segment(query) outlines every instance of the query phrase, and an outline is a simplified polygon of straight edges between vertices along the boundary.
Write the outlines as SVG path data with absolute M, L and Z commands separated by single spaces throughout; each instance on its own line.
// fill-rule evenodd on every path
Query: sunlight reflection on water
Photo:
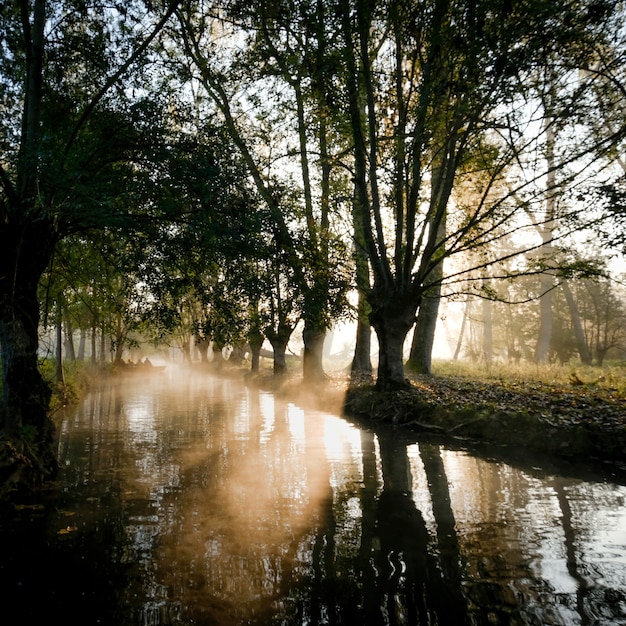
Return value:
M 626 624 L 626 486 L 522 469 L 427 442 L 406 444 L 395 431 L 360 429 L 335 415 L 312 410 L 235 381 L 196 374 L 143 380 L 140 385 L 113 384 L 94 391 L 61 425 L 59 453 L 64 468 L 55 509 L 47 523 L 45 550 L 62 549 L 65 558 L 86 558 L 79 578 L 66 580 L 62 596 L 51 578 L 44 589 L 20 587 L 17 592 L 47 597 L 50 615 L 60 597 L 103 597 L 108 587 L 113 600 L 98 608 L 100 622 L 122 626 L 140 624 L 362 624 L 425 623 L 426 617 L 441 624 Z M 69 525 L 62 511 L 71 513 L 75 531 L 58 534 Z M 84 606 L 75 601 L 77 624 Z M 105 587 L 96 574 L 106 571 Z

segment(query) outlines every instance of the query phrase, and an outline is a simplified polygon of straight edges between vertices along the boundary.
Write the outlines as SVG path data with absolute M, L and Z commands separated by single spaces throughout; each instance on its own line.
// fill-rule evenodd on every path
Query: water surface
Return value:
M 62 472 L 44 507 L 25 508 L 0 524 L 0 583 L 5 617 L 17 610 L 22 625 L 43 623 L 133 625 L 340 624 L 537 624 L 626 624 L 626 487 L 607 480 L 582 480 L 535 468 L 523 469 L 429 442 L 407 443 L 399 432 L 362 430 L 338 416 L 308 409 L 237 381 L 190 373 L 183 376 L 166 374 L 99 386 L 65 417 L 60 428 L 59 454 Z

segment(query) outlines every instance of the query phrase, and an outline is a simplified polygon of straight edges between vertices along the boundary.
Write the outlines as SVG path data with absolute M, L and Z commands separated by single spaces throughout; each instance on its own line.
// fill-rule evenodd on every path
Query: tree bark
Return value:
M 287 324 L 279 324 L 278 330 L 274 331 L 271 327 L 265 330 L 265 335 L 272 346 L 273 350 L 273 372 L 276 377 L 281 377 L 287 374 L 286 351 L 288 343 L 294 328 Z
M 493 360 L 493 330 L 492 301 L 488 298 L 483 298 L 482 303 L 483 332 L 482 351 L 483 361 L 488 364 L 491 364 Z
M 351 376 L 364 376 L 368 378 L 372 377 L 371 346 L 371 327 L 369 320 L 363 319 L 359 316 L 357 323 L 356 336 L 356 342 L 354 355 L 351 366 Z
M 550 274 L 542 274 L 540 278 L 540 288 L 542 293 L 539 300 L 540 318 L 540 325 L 535 352 L 535 361 L 538 363 L 544 363 L 548 360 L 550 345 L 552 334 L 553 319 L 552 310 L 552 297 L 553 279 Z
M 251 357 L 251 372 L 258 373 L 260 368 L 260 356 L 262 347 L 264 340 L 264 336 L 259 332 L 250 332 L 248 338 L 248 342 L 250 347 Z
M 429 290 L 428 295 L 423 296 L 421 302 L 418 312 L 412 343 L 410 355 L 407 367 L 418 373 L 429 375 L 432 373 L 432 353 L 437 322 L 440 300 L 441 286 L 438 285 Z
M 455 350 L 453 357 L 453 361 L 458 361 L 461 351 L 466 327 L 469 314 L 470 304 L 470 300 L 469 296 L 467 296 L 464 307 L 462 320 Z
M 0 230 L 0 343 L 2 367 L 2 402 L 0 406 L 0 469 L 3 476 L 9 476 L 8 482 L 0 486 L 0 493 L 15 488 L 16 484 L 31 484 L 39 482 L 52 475 L 57 467 L 54 445 L 55 428 L 48 415 L 51 390 L 39 371 L 37 359 L 39 314 L 38 283 L 51 257 L 53 246 L 53 228 L 43 219 L 37 222 L 3 224 Z M 13 454 L 6 455 L 7 450 L 14 450 Z
M 385 391 L 408 387 L 411 383 L 405 378 L 403 349 L 407 334 L 415 322 L 415 315 L 418 302 L 409 294 L 400 294 L 393 292 L 372 291 L 370 295 L 370 302 L 372 306 L 370 321 L 377 335 L 379 346 L 379 360 L 376 386 L 380 391 Z
M 80 335 L 78 351 L 76 359 L 80 361 L 84 361 L 85 356 L 86 340 L 86 329 L 80 327 Z
M 56 336 L 56 351 L 55 355 L 56 361 L 56 383 L 65 384 L 65 380 L 63 364 L 63 327 L 61 311 L 61 307 L 57 304 Z
M 320 382 L 327 379 L 323 366 L 323 348 L 326 335 L 326 331 L 322 328 L 316 326 L 309 322 L 305 322 L 303 334 L 304 347 L 303 360 L 303 382 L 307 384 Z
M 367 297 L 370 287 L 369 266 L 363 229 L 363 224 L 362 207 L 355 189 L 352 207 L 352 216 L 354 235 L 354 256 L 356 286 L 358 295 L 357 310 L 357 325 L 355 351 L 351 367 L 351 376 L 364 376 L 371 378 L 372 374 L 371 351 L 371 328 L 369 317 L 371 309 Z
M 576 340 L 577 347 L 582 364 L 592 365 L 592 356 L 588 346 L 586 340 L 578 308 L 575 301 L 568 282 L 565 278 L 562 282 L 562 287 L 569 309 Z

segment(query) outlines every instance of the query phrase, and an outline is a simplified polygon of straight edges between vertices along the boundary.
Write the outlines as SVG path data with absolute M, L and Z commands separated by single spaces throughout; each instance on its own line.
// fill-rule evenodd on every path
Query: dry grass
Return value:
M 515 364 L 456 361 L 433 361 L 433 376 L 440 377 L 462 378 L 478 382 L 493 383 L 532 383 L 562 387 L 592 387 L 600 392 L 605 391 L 626 399 L 626 365 L 619 363 L 613 363 L 603 367 L 587 366 L 577 363 L 563 365 L 526 363 Z

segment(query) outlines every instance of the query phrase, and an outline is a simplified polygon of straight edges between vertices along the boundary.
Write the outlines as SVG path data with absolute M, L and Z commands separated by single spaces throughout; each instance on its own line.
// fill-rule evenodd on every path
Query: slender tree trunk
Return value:
M 423 296 L 421 302 L 418 312 L 412 343 L 410 355 L 407 367 L 418 373 L 429 375 L 432 373 L 432 354 L 440 302 L 441 286 L 437 285 L 429 290 L 427 295 Z
M 196 339 L 195 345 L 200 355 L 200 359 L 202 364 L 208 364 L 209 360 L 208 356 L 208 352 L 210 345 L 209 340 L 205 339 Z M 191 358 L 189 355 L 189 362 L 191 362 Z
M 408 365 L 413 370 L 423 374 L 430 375 L 432 370 L 432 352 L 437 324 L 441 293 L 441 283 L 444 273 L 443 260 L 440 260 L 433 268 L 430 273 L 429 281 L 431 285 L 422 297 L 418 312 Z M 442 149 L 440 145 L 438 149 L 433 149 L 433 159 L 431 189 L 431 206 L 436 207 L 445 204 L 444 182 L 442 164 Z M 445 238 L 447 223 L 445 210 L 437 226 L 436 241 L 437 246 L 441 245 Z M 436 141 L 435 146 L 439 145 L 440 141 Z M 438 131 L 435 135 L 441 135 Z M 436 210 L 435 215 L 440 212 Z
M 65 384 L 64 370 L 63 365 L 63 325 L 61 311 L 61 307 L 57 302 L 56 338 L 56 382 L 58 383 Z
M 61 309 L 65 337 L 64 342 L 64 347 L 65 359 L 69 361 L 76 361 L 76 354 L 74 342 L 74 328 L 66 306 Z
M 546 131 L 546 185 L 547 195 L 545 207 L 545 220 L 537 226 L 542 239 L 542 245 L 540 251 L 543 263 L 549 267 L 552 263 L 553 252 L 552 243 L 556 210 L 556 192 L 555 151 L 556 136 L 553 125 L 552 114 L 556 104 L 554 89 L 551 90 L 548 96 L 549 100 L 543 104 L 546 110 L 546 119 L 545 123 Z M 548 271 L 540 275 L 540 326 L 535 353 L 535 362 L 544 364 L 548 359 L 552 334 L 553 321 L 552 302 L 552 290 L 554 286 L 554 280 L 552 274 Z
M 97 333 L 98 327 L 97 320 L 94 319 L 93 324 L 91 330 L 91 363 L 94 368 L 97 363 Z
M 485 363 L 491 364 L 493 360 L 493 331 L 492 308 L 492 302 L 487 298 L 483 298 L 482 302 L 483 324 L 483 346 L 482 353 Z
M 264 339 L 263 335 L 260 333 L 251 333 L 249 336 L 249 343 L 251 354 L 251 371 L 254 373 L 258 373 L 260 368 L 260 355 Z
M 86 331 L 84 328 L 80 328 L 80 334 L 79 345 L 77 355 L 77 359 L 80 361 L 84 361 L 85 357 L 86 345 Z
M 462 347 L 465 331 L 467 325 L 467 321 L 469 316 L 470 304 L 470 299 L 468 295 L 465 303 L 461 325 L 458 338 L 457 343 L 453 357 L 453 361 L 458 361 Z
M 100 363 L 105 364 L 107 359 L 106 356 L 106 335 L 104 326 L 104 322 L 102 322 L 100 330 Z
M 568 306 L 570 313 L 578 351 L 582 363 L 588 365 L 592 365 L 592 358 L 591 353 L 587 344 L 578 308 L 575 301 L 570 287 L 568 282 L 565 278 L 562 282 L 562 287 Z
M 551 275 L 547 274 L 542 274 L 540 280 L 540 287 L 542 294 L 539 299 L 540 319 L 540 325 L 535 352 L 535 360 L 538 364 L 547 362 L 549 354 L 550 344 L 552 336 L 553 317 L 552 310 L 552 294 L 553 280 Z
M 351 366 L 351 376 L 364 376 L 369 379 L 372 375 L 371 348 L 371 326 L 368 319 L 364 319 L 360 312 L 357 322 L 355 351 Z M 365 295 L 359 294 L 359 301 L 366 300 Z M 358 308 L 362 309 L 359 303 Z M 366 309 L 369 311 L 369 304 Z
M 351 375 L 371 378 L 372 374 L 371 351 L 371 327 L 369 319 L 371 308 L 367 299 L 367 295 L 370 290 L 369 263 L 363 231 L 363 218 L 361 214 L 362 209 L 355 191 L 352 207 L 352 216 L 354 235 L 354 255 L 356 284 L 358 297 L 357 308 L 357 319 L 356 342 L 354 356 L 351 367 Z

